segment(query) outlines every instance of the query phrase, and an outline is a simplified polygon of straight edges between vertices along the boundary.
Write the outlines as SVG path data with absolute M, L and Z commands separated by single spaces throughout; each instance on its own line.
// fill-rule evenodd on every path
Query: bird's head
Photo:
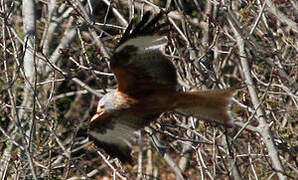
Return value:
M 96 114 L 91 118 L 90 122 L 91 124 L 98 123 L 99 120 L 108 118 L 110 116 L 116 112 L 117 110 L 117 109 L 114 102 L 114 94 L 115 93 L 111 92 L 103 96 L 98 103 Z

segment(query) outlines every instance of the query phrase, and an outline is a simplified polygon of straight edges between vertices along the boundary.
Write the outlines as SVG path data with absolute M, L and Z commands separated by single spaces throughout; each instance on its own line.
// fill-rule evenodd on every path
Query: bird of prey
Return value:
M 168 43 L 168 37 L 165 35 L 160 35 L 156 33 L 156 29 L 160 29 L 165 24 L 158 24 L 163 14 L 159 13 L 158 15 L 150 19 L 150 14 L 145 14 L 140 22 L 133 27 L 133 23 L 130 23 L 114 52 L 110 60 L 110 69 L 115 74 L 118 84 L 117 89 L 105 94 L 99 101 L 96 114 L 91 118 L 88 131 L 89 137 L 93 141 L 95 145 L 105 150 L 110 156 L 119 158 L 120 162 L 133 164 L 130 139 L 134 137 L 134 132 L 148 125 L 159 117 L 163 112 L 170 111 L 176 111 L 186 115 L 192 115 L 199 118 L 227 126 L 232 126 L 232 120 L 229 110 L 229 105 L 235 90 L 230 89 L 224 90 L 199 91 L 181 92 L 177 91 L 177 78 L 175 66 L 171 62 L 165 54 L 165 47 Z

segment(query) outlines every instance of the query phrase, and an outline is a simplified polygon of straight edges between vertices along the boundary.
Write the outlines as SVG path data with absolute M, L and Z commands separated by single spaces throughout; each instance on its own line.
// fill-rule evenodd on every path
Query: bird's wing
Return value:
M 145 96 L 152 92 L 159 91 L 171 91 L 175 90 L 177 83 L 176 71 L 174 66 L 171 62 L 165 55 L 164 51 L 165 47 L 168 43 L 168 39 L 167 36 L 160 35 L 164 27 L 168 27 L 166 23 L 160 23 L 160 19 L 165 14 L 161 11 L 158 15 L 150 19 L 150 14 L 149 12 L 144 15 L 141 21 L 133 27 L 133 22 L 130 23 L 125 32 L 113 55 L 110 60 L 110 67 L 116 76 L 118 83 L 118 90 L 127 94 L 133 97 Z
M 133 115 L 129 113 L 121 114 L 110 114 L 103 112 L 104 113 L 99 113 L 94 116 L 90 122 L 89 135 L 90 140 L 93 140 L 96 146 L 103 148 L 105 151 L 107 153 L 113 157 L 117 157 L 120 161 L 124 163 L 128 163 L 132 164 L 133 162 L 131 154 L 132 146 L 132 141 L 135 140 L 135 136 L 134 132 L 138 129 L 146 125 L 154 118 L 156 119 L 159 115 L 159 114 L 148 117 L 138 117 Z
M 176 89 L 177 81 L 176 71 L 174 65 L 170 61 L 164 54 L 164 48 L 167 44 L 168 40 L 166 36 L 140 36 L 127 41 L 116 49 L 115 53 L 112 57 L 110 61 L 110 65 L 111 69 L 116 76 L 118 83 L 118 90 L 127 94 L 133 97 L 139 97 L 148 95 L 152 92 L 161 91 L 172 91 L 172 92 Z

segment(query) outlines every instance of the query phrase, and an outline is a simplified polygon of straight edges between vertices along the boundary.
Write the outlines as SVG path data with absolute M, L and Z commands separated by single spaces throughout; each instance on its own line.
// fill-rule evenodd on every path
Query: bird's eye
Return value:
M 104 111 L 104 105 L 101 105 L 97 107 L 97 112 L 101 112 Z

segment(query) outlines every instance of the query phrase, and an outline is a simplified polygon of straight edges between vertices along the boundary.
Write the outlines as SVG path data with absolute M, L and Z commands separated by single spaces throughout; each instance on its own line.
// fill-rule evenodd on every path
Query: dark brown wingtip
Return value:
M 139 36 L 152 35 L 160 31 L 161 28 L 165 26 L 165 24 L 159 24 L 159 21 L 168 13 L 160 9 L 160 12 L 156 15 L 154 15 L 150 20 L 150 16 L 153 14 L 149 11 L 147 11 L 143 16 L 140 22 L 139 23 L 135 23 L 134 19 L 130 22 L 125 31 L 116 48 L 130 39 L 135 38 Z
M 123 164 L 128 164 L 133 165 L 134 163 L 133 159 L 131 155 L 131 149 L 127 147 L 120 147 L 114 144 L 107 143 L 105 142 L 101 142 L 97 140 L 97 139 L 90 135 L 89 134 L 89 139 L 94 142 L 94 143 L 98 148 L 102 148 L 107 154 L 114 158 L 118 158 Z

